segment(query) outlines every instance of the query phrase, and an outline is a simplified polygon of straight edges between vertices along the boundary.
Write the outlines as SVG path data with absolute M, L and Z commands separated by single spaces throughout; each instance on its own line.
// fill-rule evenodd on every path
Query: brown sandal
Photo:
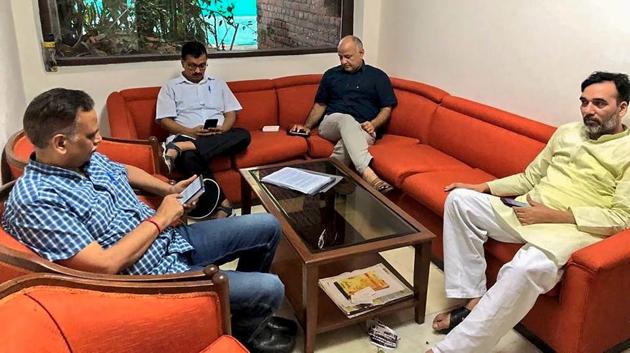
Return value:
M 389 192 L 393 190 L 393 186 L 378 177 L 377 177 L 371 181 L 370 185 L 378 191 L 384 194 Z

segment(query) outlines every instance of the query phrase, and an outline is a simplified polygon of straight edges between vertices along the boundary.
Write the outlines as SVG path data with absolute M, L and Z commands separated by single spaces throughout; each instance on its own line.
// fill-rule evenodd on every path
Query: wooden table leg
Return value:
M 430 260 L 430 254 L 431 242 L 419 244 L 414 246 L 415 253 L 414 258 L 413 282 L 416 303 L 415 306 L 415 319 L 416 323 L 420 324 L 424 323 L 426 308 Z
M 241 213 L 242 215 L 251 213 L 252 198 L 251 191 L 252 193 L 251 188 L 249 184 L 241 174 L 241 209 Z
M 314 353 L 314 347 L 315 339 L 317 332 L 318 308 L 318 276 L 319 268 L 315 265 L 303 265 L 302 269 L 303 273 L 302 293 L 303 297 L 303 302 L 305 314 L 305 338 L 304 353 Z

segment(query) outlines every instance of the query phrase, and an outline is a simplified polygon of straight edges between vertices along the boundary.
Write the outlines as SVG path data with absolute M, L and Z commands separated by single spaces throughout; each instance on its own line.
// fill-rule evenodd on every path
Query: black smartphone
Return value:
M 511 207 L 526 207 L 530 206 L 528 203 L 517 201 L 511 198 L 503 197 L 500 198 L 500 199 L 506 206 Z
M 218 119 L 207 119 L 204 124 L 204 129 L 216 128 L 218 123 Z
M 305 129 L 301 129 L 295 130 L 290 129 L 286 132 L 290 135 L 295 135 L 299 136 L 308 137 L 309 135 L 309 134 Z

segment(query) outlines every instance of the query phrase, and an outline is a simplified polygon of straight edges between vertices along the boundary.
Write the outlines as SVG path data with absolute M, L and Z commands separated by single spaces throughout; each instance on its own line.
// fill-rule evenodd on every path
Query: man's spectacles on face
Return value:
M 199 64 L 198 65 L 191 63 L 186 63 L 185 66 L 188 70 L 194 71 L 197 69 L 201 70 L 202 71 L 206 69 L 207 65 L 207 63 Z

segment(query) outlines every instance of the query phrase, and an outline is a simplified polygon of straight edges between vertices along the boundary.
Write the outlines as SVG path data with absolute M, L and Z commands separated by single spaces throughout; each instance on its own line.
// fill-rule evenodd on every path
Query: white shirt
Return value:
M 165 118 L 174 118 L 175 122 L 185 127 L 192 128 L 204 124 L 206 119 L 218 119 L 218 126 L 223 124 L 224 120 L 224 113 L 243 109 L 240 104 L 225 82 L 223 80 L 206 76 L 198 83 L 193 83 L 180 74 L 179 77 L 169 80 L 161 89 L 158 95 L 155 121 Z M 172 140 L 173 136 L 169 136 L 169 140 Z

